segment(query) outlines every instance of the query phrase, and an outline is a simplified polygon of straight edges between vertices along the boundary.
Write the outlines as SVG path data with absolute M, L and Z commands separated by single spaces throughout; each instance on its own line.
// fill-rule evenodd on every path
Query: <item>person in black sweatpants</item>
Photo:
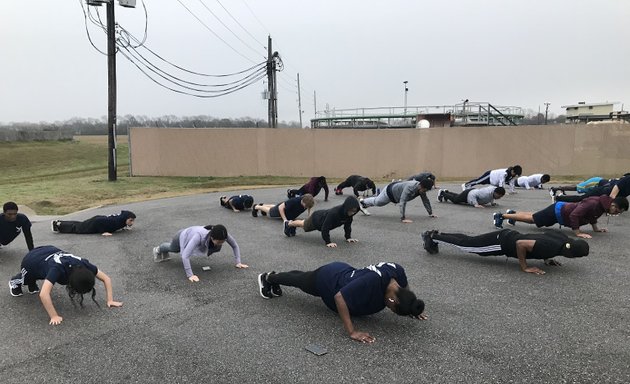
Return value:
M 127 227 L 131 227 L 135 221 L 136 215 L 130 211 L 122 210 L 120 214 L 107 216 L 98 215 L 84 221 L 72 221 L 52 220 L 52 231 L 62 233 L 87 234 L 93 234 L 100 233 L 104 236 L 111 236 L 113 232 Z
M 531 234 L 525 234 L 509 229 L 482 234 L 477 236 L 470 236 L 458 233 L 441 233 L 437 231 L 426 231 L 422 235 L 424 249 L 431 254 L 439 253 L 438 243 L 442 243 L 454 246 L 465 252 L 472 253 L 482 256 L 494 256 L 505 255 L 519 260 L 520 268 L 524 272 L 542 275 L 544 271 L 536 267 L 527 267 L 526 259 L 543 259 L 546 265 L 561 265 L 556 261 L 551 259 L 555 256 L 561 256 L 572 258 L 587 256 L 589 252 L 589 246 L 586 241 L 579 239 L 572 239 L 560 232 L 553 231 Z

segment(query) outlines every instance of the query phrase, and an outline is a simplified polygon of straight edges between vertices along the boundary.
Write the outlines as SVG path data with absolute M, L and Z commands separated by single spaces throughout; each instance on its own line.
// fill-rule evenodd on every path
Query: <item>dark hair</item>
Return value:
M 227 196 L 220 196 L 220 204 L 222 207 L 226 207 L 227 206 Z M 226 200 L 222 200 L 225 198 Z
M 394 312 L 402 316 L 417 316 L 423 313 L 425 305 L 423 301 L 418 299 L 414 293 L 408 289 L 400 287 L 396 294 L 399 302 L 395 308 Z
M 426 178 L 428 179 L 422 179 L 424 180 L 420 181 L 420 185 L 423 189 L 430 190 L 433 188 L 434 182 L 432 179 Z
M 6 212 L 10 210 L 18 210 L 18 207 L 16 203 L 11 201 L 7 202 L 3 205 L 3 212 Z
M 512 169 L 516 175 L 520 176 L 522 173 L 522 167 L 519 165 L 514 165 Z
M 205 229 L 210 231 L 208 235 L 211 239 L 216 240 L 226 240 L 228 235 L 227 228 L 226 230 L 225 226 L 218 224 L 220 225 L 208 225 L 204 227 Z
M 68 294 L 72 302 L 73 306 L 77 307 L 74 298 L 76 295 L 80 295 L 79 302 L 80 307 L 83 308 L 83 295 L 91 291 L 92 292 L 91 297 L 93 301 L 100 307 L 95 298 L 95 294 L 96 292 L 94 287 L 95 283 L 95 274 L 83 265 L 76 265 L 71 267 L 70 273 L 68 277 L 68 284 L 66 287 Z
M 616 204 L 618 208 L 622 211 L 628 211 L 629 205 L 627 198 L 622 196 L 617 196 L 612 202 L 612 203 Z
M 494 193 L 501 195 L 499 196 L 504 196 L 506 192 L 504 187 L 496 187 L 493 192 Z
M 250 208 L 253 206 L 254 200 L 252 196 L 246 195 L 245 195 L 243 199 L 243 204 L 246 209 Z
M 541 178 L 541 182 L 544 183 L 546 183 L 550 181 L 550 175 L 546 174 L 543 174 Z

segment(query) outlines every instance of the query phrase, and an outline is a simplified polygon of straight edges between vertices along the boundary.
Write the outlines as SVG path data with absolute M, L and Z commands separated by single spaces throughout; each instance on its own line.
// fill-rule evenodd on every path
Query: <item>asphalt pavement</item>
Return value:
M 114 298 L 125 303 L 122 308 L 106 309 L 103 285 L 97 282 L 99 308 L 87 297 L 84 309 L 74 309 L 62 285 L 53 289 L 53 303 L 64 320 L 60 326 L 51 326 L 37 295 L 9 296 L 7 281 L 19 271 L 21 259 L 28 250 L 22 236 L 0 250 L 0 269 L 5 280 L 5 294 L 1 295 L 0 383 L 235 383 L 421 383 L 630 383 L 630 243 L 628 214 L 599 220 L 610 232 L 593 234 L 590 256 L 579 259 L 558 258 L 564 265 L 555 268 L 530 261 L 547 272 L 544 276 L 522 273 L 516 260 L 503 257 L 481 257 L 442 247 L 438 255 L 428 255 L 421 247 L 420 233 L 429 229 L 477 234 L 493 231 L 492 211 L 509 209 L 536 211 L 552 203 L 546 190 L 523 190 L 499 200 L 497 207 L 483 209 L 436 202 L 437 190 L 429 193 L 437 218 L 429 218 L 419 198 L 406 207 L 411 224 L 401 224 L 397 205 L 370 208 L 371 216 L 356 215 L 352 233 L 359 243 L 344 243 L 342 227 L 330 232 L 339 248 L 326 248 L 319 232 L 301 232 L 291 239 L 282 234 L 282 221 L 263 217 L 253 218 L 249 212 L 234 213 L 218 205 L 220 192 L 99 208 L 65 216 L 77 220 L 127 209 L 138 214 L 134 228 L 110 237 L 51 233 L 49 220 L 33 223 L 35 245 L 50 244 L 90 260 L 113 279 Z M 362 344 L 349 339 L 338 316 L 316 298 L 286 287 L 282 297 L 265 300 L 258 294 L 257 275 L 265 271 L 310 270 L 333 261 L 343 261 L 357 267 L 391 260 L 405 266 L 411 289 L 426 302 L 427 322 L 398 316 L 386 309 L 375 315 L 354 319 L 355 327 L 376 337 L 375 344 Z M 230 246 L 209 257 L 192 258 L 192 265 L 201 282 L 188 282 L 179 255 L 164 263 L 153 263 L 151 249 L 186 226 L 223 223 L 238 241 L 247 270 L 235 269 Z M 276 203 L 285 199 L 285 188 L 234 191 L 254 195 L 256 202 Z M 341 204 L 345 196 L 332 195 L 326 203 L 317 195 L 315 210 Z M 319 344 L 329 352 L 319 357 L 305 350 L 308 344 Z M 525 232 L 541 232 L 536 226 L 518 223 L 516 229 Z M 458 191 L 459 185 L 441 185 Z

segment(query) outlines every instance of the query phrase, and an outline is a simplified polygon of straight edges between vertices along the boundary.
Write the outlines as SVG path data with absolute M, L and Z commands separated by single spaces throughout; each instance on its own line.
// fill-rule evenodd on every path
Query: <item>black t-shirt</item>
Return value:
M 526 252 L 526 259 L 548 259 L 556 256 L 560 256 L 565 245 L 570 239 L 562 233 L 554 231 L 550 231 L 540 234 L 522 234 L 516 231 L 505 229 L 499 235 L 499 242 L 502 249 L 508 257 L 517 258 L 516 243 L 519 240 L 536 240 L 535 244 L 531 252 Z
M 290 199 L 289 199 L 284 202 L 285 206 L 285 215 L 288 220 L 294 220 L 299 216 L 306 210 L 301 203 L 302 197 L 295 197 Z M 283 203 L 276 205 L 277 208 Z
M 26 215 L 18 213 L 15 221 L 11 222 L 7 221 L 4 213 L 0 213 L 0 242 L 5 245 L 9 243 L 15 239 L 23 231 L 30 231 L 31 225 L 32 225 L 30 221 Z

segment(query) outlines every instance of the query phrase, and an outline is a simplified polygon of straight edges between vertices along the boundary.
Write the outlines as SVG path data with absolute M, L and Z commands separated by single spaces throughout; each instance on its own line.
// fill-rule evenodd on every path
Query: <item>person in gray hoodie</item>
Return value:
M 419 181 L 403 181 L 393 182 L 389 184 L 376 196 L 360 200 L 361 210 L 364 214 L 369 215 L 366 208 L 373 206 L 383 206 L 391 203 L 400 204 L 401 222 L 406 223 L 412 223 L 412 221 L 406 218 L 406 203 L 420 196 L 427 211 L 430 217 L 438 217 L 433 214 L 431 205 L 426 193 L 433 188 L 434 182 L 429 178 Z
M 153 249 L 154 262 L 160 262 L 165 261 L 170 259 L 169 252 L 181 253 L 182 262 L 188 279 L 192 282 L 199 282 L 199 277 L 193 273 L 190 261 L 190 257 L 197 256 L 208 256 L 221 250 L 222 246 L 226 241 L 232 248 L 234 253 L 235 267 L 241 269 L 248 268 L 248 265 L 241 263 L 240 248 L 233 237 L 229 235 L 224 225 L 195 226 L 189 227 L 178 231 L 172 241 L 163 243 Z
M 459 194 L 443 189 L 439 190 L 437 198 L 439 202 L 446 202 L 450 200 L 453 204 L 467 204 L 479 208 L 485 208 L 485 206 L 489 204 L 493 206 L 496 205 L 493 200 L 497 200 L 504 196 L 506 191 L 503 187 L 488 186 L 483 188 L 476 189 L 472 188 L 466 190 Z

